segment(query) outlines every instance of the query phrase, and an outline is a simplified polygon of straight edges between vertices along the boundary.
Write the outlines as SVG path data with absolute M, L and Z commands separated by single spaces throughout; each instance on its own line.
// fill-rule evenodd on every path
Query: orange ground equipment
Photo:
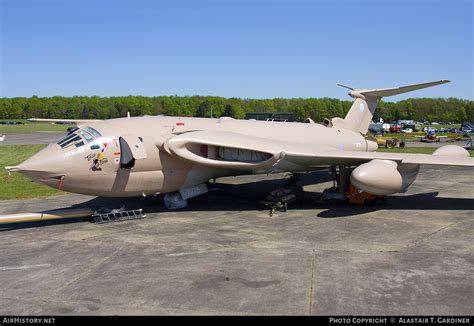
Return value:
M 358 189 L 350 183 L 349 188 L 346 192 L 346 196 L 348 199 L 349 203 L 353 204 L 362 205 L 366 204 L 367 205 L 375 205 L 378 200 L 385 202 L 386 200 L 386 196 L 375 195 L 367 192 L 362 191 Z

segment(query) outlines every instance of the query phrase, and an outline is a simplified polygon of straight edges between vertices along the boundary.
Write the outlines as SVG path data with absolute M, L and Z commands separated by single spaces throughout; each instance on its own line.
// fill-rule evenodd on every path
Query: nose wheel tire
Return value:
M 172 210 L 179 209 L 187 207 L 187 200 L 182 198 L 181 194 L 179 192 L 175 192 L 173 193 L 169 193 L 165 194 L 163 198 L 164 200 L 164 205 L 165 205 L 167 209 Z

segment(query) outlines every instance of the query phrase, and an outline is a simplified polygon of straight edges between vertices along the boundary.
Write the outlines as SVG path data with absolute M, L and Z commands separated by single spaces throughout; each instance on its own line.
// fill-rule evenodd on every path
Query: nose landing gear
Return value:
M 163 196 L 164 203 L 167 209 L 172 210 L 179 209 L 187 207 L 187 200 L 182 198 L 180 192 L 176 192 L 172 193 L 168 193 Z
M 204 184 L 200 184 L 196 185 L 183 188 L 176 192 L 164 194 L 164 203 L 166 207 L 171 210 L 184 208 L 187 207 L 187 199 L 195 197 L 208 192 L 208 187 Z

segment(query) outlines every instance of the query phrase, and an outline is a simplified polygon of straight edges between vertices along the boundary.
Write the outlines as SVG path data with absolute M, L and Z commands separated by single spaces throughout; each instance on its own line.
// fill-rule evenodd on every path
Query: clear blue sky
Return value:
M 473 0 L 363 0 L 289 1 L 237 0 L 233 1 L 173 0 L 166 1 L 136 0 L 1 0 L 1 74 L 0 97 L 32 96 L 115 95 L 214 95 L 228 97 L 263 98 L 282 97 L 332 97 L 348 99 L 346 90 L 335 86 L 339 82 L 362 88 L 388 87 L 440 79 L 451 79 L 452 83 L 386 100 L 397 100 L 409 97 L 457 97 L 474 100 L 473 69 Z

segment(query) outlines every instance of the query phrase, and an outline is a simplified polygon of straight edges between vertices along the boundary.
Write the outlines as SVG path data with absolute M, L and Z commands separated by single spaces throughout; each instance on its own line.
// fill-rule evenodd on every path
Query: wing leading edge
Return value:
M 453 156 L 421 154 L 392 153 L 372 152 L 361 152 L 337 150 L 329 149 L 314 155 L 302 155 L 299 153 L 295 155 L 288 153 L 286 157 L 288 160 L 300 165 L 304 165 L 309 167 L 327 164 L 328 165 L 358 165 L 375 159 L 380 160 L 387 160 L 394 161 L 401 164 L 438 165 L 463 166 L 474 167 L 474 158 L 462 156 Z
M 395 161 L 399 164 L 441 165 L 462 166 L 474 166 L 474 158 L 466 157 L 470 154 L 460 146 L 447 145 L 448 150 L 439 150 L 432 155 L 426 154 L 416 154 L 369 152 L 347 151 L 316 145 L 312 145 L 288 142 L 276 142 L 269 139 L 244 135 L 232 132 L 200 131 L 194 131 L 174 136 L 166 141 L 163 145 L 164 149 L 169 153 L 195 163 L 216 167 L 246 170 L 252 170 L 272 167 L 284 158 L 284 160 L 301 167 L 306 167 L 310 170 L 316 167 L 338 165 L 356 166 L 375 159 Z

